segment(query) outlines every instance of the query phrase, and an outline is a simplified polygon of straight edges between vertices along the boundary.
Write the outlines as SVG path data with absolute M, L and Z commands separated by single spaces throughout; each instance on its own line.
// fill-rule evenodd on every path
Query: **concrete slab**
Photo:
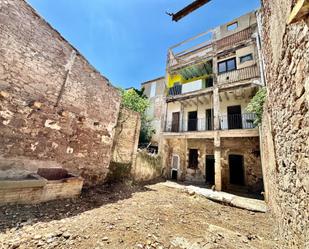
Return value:
M 220 191 L 213 191 L 213 190 L 191 185 L 187 186 L 179 184 L 175 182 L 174 182 L 166 181 L 168 182 L 160 183 L 161 184 L 165 186 L 182 190 L 192 193 L 192 192 L 196 194 L 217 202 L 226 203 L 232 206 L 233 206 L 251 211 L 256 212 L 261 212 L 265 213 L 267 210 L 267 206 L 265 202 L 261 200 L 243 197 L 242 197 L 232 194 Z

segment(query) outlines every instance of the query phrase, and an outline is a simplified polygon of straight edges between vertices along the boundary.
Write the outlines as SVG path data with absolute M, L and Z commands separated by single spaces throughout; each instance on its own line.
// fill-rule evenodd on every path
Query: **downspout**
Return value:
M 260 70 L 261 80 L 262 86 L 266 86 L 265 73 L 264 75 L 265 70 L 265 66 L 263 54 L 261 46 L 262 44 L 262 39 L 261 41 L 262 33 L 262 16 L 260 10 L 258 10 L 256 11 L 257 25 L 257 31 L 258 31 L 255 35 L 258 52 L 259 62 L 259 66 Z

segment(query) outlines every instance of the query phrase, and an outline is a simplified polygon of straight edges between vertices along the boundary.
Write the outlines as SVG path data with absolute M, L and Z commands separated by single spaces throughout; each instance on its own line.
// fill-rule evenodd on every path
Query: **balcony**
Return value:
M 213 118 L 203 118 L 199 119 L 187 119 L 182 122 L 168 121 L 166 122 L 164 131 L 167 132 L 177 133 L 188 132 L 193 132 L 212 131 L 214 127 L 213 124 Z M 220 124 L 220 130 L 246 129 L 253 129 L 257 127 L 254 123 L 256 115 L 252 113 L 246 113 L 242 114 L 221 115 L 219 118 Z
M 219 117 L 220 123 L 220 129 L 222 130 L 241 129 L 251 129 L 256 128 L 256 124 L 255 126 L 254 121 L 256 118 L 256 114 L 252 113 L 246 113 L 242 114 L 238 114 L 222 115 Z
M 217 78 L 218 82 L 219 86 L 220 85 L 237 82 L 251 79 L 255 78 L 259 78 L 259 70 L 257 65 L 252 65 L 254 66 L 251 66 L 236 70 L 224 73 L 219 74 Z

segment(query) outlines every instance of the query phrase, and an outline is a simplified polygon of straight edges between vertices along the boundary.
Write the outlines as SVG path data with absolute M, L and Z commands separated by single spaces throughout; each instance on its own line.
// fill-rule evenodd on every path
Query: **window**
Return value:
M 218 71 L 219 73 L 223 73 L 231 71 L 236 70 L 236 60 L 237 59 L 234 58 L 224 61 L 218 63 Z
M 175 82 L 173 87 L 169 88 L 169 95 L 177 95 L 182 94 L 182 84 L 181 84 L 177 82 Z
M 150 94 L 150 98 L 154 97 L 156 94 L 156 82 L 152 82 L 151 85 Z
M 188 168 L 195 169 L 199 168 L 198 167 L 198 150 L 196 149 L 190 149 L 189 152 L 189 163 Z
M 241 56 L 240 59 L 240 63 L 244 63 L 244 62 L 253 60 L 253 55 L 251 54 L 246 54 L 248 55 Z
M 230 31 L 235 30 L 238 26 L 238 22 L 234 22 L 234 23 L 227 25 L 227 30 Z

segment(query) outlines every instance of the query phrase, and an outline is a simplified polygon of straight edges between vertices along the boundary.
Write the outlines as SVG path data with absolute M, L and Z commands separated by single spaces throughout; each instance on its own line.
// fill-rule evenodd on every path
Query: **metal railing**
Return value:
M 187 119 L 180 122 L 166 121 L 164 129 L 165 132 L 173 132 L 177 133 L 186 132 L 210 131 L 214 129 L 214 119 L 211 117 L 207 118 L 193 119 Z M 242 114 L 238 114 L 222 115 L 219 117 L 220 125 L 220 130 L 239 129 L 252 129 L 257 126 L 253 123 L 257 116 L 253 113 L 246 113 Z
M 257 65 L 252 65 L 254 66 L 251 66 L 236 70 L 224 73 L 218 74 L 217 79 L 219 85 L 240 81 L 259 77 L 259 70 Z
M 176 122 L 168 121 L 166 122 L 164 131 L 167 132 L 187 132 L 200 131 L 204 131 L 213 130 L 213 118 L 203 118 L 199 119 L 187 119 L 182 121 L 184 122 Z
M 256 127 L 255 123 L 254 125 L 254 121 L 256 118 L 256 114 L 252 113 L 246 113 L 242 114 L 236 114 L 222 115 L 218 118 L 220 118 L 220 128 L 221 130 L 240 129 L 252 129 Z

